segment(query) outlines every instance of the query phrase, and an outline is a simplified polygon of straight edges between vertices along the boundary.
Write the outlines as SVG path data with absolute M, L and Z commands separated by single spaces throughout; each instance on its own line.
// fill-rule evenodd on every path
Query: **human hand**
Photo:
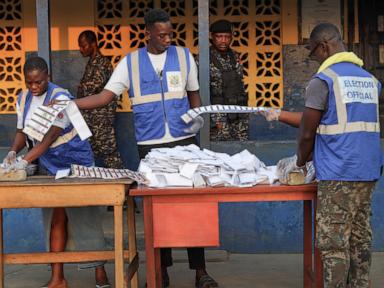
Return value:
M 192 120 L 192 124 L 188 127 L 184 129 L 184 132 L 194 134 L 198 132 L 204 125 L 204 118 L 200 116 L 198 116 Z
M 9 151 L 7 155 L 3 160 L 3 167 L 6 168 L 10 167 L 10 166 L 16 162 L 16 155 L 17 155 L 15 151 Z
M 26 170 L 27 167 L 29 163 L 27 163 L 29 162 L 23 159 L 22 159 L 18 161 L 9 166 L 8 170 Z
M 269 122 L 271 121 L 275 121 L 279 120 L 280 115 L 281 113 L 281 109 L 269 108 L 265 108 L 265 109 L 258 112 L 261 115 Z
M 297 155 L 281 159 L 277 164 L 277 172 L 280 183 L 285 184 L 293 185 L 304 184 L 305 178 L 307 172 L 306 169 L 306 165 L 302 166 L 301 167 L 297 166 Z M 295 178 L 294 180 L 291 174 L 293 173 L 298 174 Z
M 52 99 L 54 100 L 50 100 L 48 104 L 48 106 L 53 107 L 51 106 L 58 105 L 67 105 L 67 101 L 68 102 L 72 100 L 66 100 Z

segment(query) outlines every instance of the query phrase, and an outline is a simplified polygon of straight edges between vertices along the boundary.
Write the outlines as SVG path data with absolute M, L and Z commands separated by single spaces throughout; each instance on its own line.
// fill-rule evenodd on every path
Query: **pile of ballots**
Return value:
M 224 186 L 247 187 L 259 184 L 271 184 L 278 180 L 276 173 L 276 166 L 267 166 L 254 155 L 246 150 L 232 156 L 225 153 L 219 153 L 206 149 L 201 150 L 197 145 L 189 145 L 187 146 L 177 146 L 173 148 L 157 148 L 150 151 L 145 158 L 141 160 L 138 171 L 144 174 L 149 181 L 148 185 L 152 187 L 167 187 L 174 186 L 185 187 Z

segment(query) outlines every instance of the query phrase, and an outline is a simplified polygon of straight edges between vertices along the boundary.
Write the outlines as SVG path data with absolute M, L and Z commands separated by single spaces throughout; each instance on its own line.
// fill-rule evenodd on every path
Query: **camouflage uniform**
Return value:
M 369 273 L 371 261 L 371 248 L 372 234 L 370 222 L 371 210 L 371 196 L 376 182 L 329 181 L 320 181 L 318 186 L 317 221 L 317 246 L 321 254 L 324 270 L 324 288 L 343 288 L 347 287 L 352 288 L 362 288 L 369 287 Z
M 96 159 L 102 159 L 104 162 L 104 166 L 108 168 L 123 168 L 123 165 L 120 154 L 117 148 L 114 125 L 117 105 L 117 101 L 115 100 L 104 107 L 91 110 L 86 110 L 82 111 L 84 118 L 93 134 L 93 136 L 89 139 Z M 80 98 L 101 92 L 112 74 L 113 68 L 108 58 L 98 53 L 95 58 L 89 60 L 86 66 L 85 71 L 79 85 L 78 90 L 77 97 Z
M 238 140 L 243 141 L 248 140 L 248 114 L 238 114 L 236 119 L 232 120 L 229 117 L 227 113 L 217 113 L 215 114 L 211 114 L 211 124 L 210 137 L 211 141 L 227 141 Z M 243 67 L 240 62 L 238 53 L 232 50 L 235 55 L 236 61 L 236 67 L 233 67 L 229 53 L 223 56 L 216 49 L 212 48 L 210 50 L 210 80 L 211 102 L 212 104 L 212 95 L 223 95 L 222 86 L 223 88 L 222 72 L 219 68 L 215 66 L 212 59 L 215 58 L 220 64 L 225 71 L 236 70 L 241 79 L 243 79 Z M 242 83 L 242 88 L 243 98 L 247 100 L 247 95 Z M 243 103 L 236 103 L 236 105 L 247 105 L 246 101 Z M 222 105 L 227 103 L 218 103 Z

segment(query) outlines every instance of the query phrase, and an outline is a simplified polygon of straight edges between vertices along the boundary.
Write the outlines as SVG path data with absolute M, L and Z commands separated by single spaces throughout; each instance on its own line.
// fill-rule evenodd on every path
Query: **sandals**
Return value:
M 198 280 L 196 279 L 195 283 L 195 287 L 198 288 L 219 287 L 218 286 L 218 284 L 211 276 L 207 275 L 202 275 Z
M 111 286 L 108 282 L 107 284 L 96 284 L 95 288 L 96 287 L 97 288 L 111 288 Z M 67 287 L 67 282 L 64 283 L 64 284 L 57 286 L 53 287 L 56 288 L 67 288 L 68 286 Z M 49 284 L 47 284 L 41 287 L 42 288 L 51 288 L 47 285 Z
M 64 282 L 62 284 L 53 286 L 50 287 L 48 284 L 48 283 L 42 286 L 41 288 L 68 288 L 68 285 L 66 280 L 64 280 Z
M 111 288 L 111 286 L 108 282 L 107 284 L 96 284 L 96 288 Z

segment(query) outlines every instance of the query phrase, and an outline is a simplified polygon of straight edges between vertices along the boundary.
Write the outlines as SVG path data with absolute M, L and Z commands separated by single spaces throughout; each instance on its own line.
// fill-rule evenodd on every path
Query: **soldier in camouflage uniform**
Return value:
M 267 120 L 278 120 L 296 126 L 300 125 L 299 144 L 296 157 L 285 158 L 285 163 L 291 162 L 285 166 L 283 173 L 287 175 L 291 172 L 305 172 L 305 163 L 313 156 L 318 184 L 316 224 L 316 245 L 320 252 L 323 263 L 324 288 L 370 288 L 369 274 L 371 262 L 371 252 L 372 232 L 370 223 L 371 211 L 371 199 L 376 181 L 380 178 L 383 160 L 380 144 L 380 127 L 378 111 L 378 97 L 382 88 L 375 77 L 363 69 L 363 61 L 353 53 L 346 52 L 338 28 L 332 24 L 323 23 L 316 26 L 311 33 L 308 48 L 310 58 L 322 64 L 309 83 L 305 93 L 305 109 L 301 116 L 296 112 L 283 111 L 271 109 L 263 113 Z
M 247 94 L 244 87 L 243 80 L 243 67 L 240 62 L 238 53 L 234 51 L 229 47 L 232 40 L 232 26 L 231 22 L 224 20 L 219 20 L 212 24 L 210 28 L 212 45 L 210 49 L 210 92 L 211 104 L 236 105 L 247 106 Z M 217 114 L 211 114 L 211 127 L 210 135 L 211 141 L 224 141 L 239 140 L 241 141 L 248 140 L 248 114 L 215 113 Z
M 86 110 L 82 111 L 84 118 L 93 134 L 93 136 L 89 139 L 94 153 L 96 164 L 105 167 L 118 169 L 123 168 L 122 160 L 117 148 L 114 125 L 117 105 L 117 101 L 115 100 L 106 106 L 92 110 Z M 86 67 L 78 89 L 77 97 L 80 98 L 96 94 L 102 91 L 114 70 L 108 58 L 102 55 L 98 50 L 96 36 L 93 31 L 88 30 L 82 32 L 79 36 L 78 41 L 81 54 L 85 57 L 90 57 Z

